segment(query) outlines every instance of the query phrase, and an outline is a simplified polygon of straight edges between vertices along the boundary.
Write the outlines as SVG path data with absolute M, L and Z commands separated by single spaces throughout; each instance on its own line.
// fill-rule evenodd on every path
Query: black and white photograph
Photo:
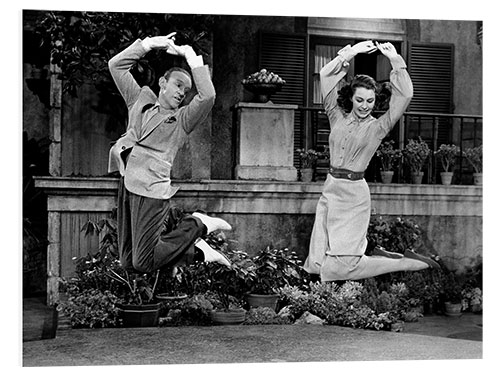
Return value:
M 19 216 L 18 241 L 8 247 L 20 266 L 12 271 L 19 284 L 13 298 L 18 301 L 17 370 L 54 371 L 148 371 L 227 373 L 339 371 L 384 373 L 488 372 L 495 326 L 495 246 L 486 235 L 499 231 L 484 224 L 496 224 L 494 202 L 483 203 L 483 195 L 495 187 L 495 156 L 483 158 L 483 148 L 495 153 L 495 122 L 483 127 L 483 117 L 495 111 L 497 72 L 484 69 L 494 64 L 495 38 L 493 10 L 479 3 L 454 2 L 458 14 L 425 1 L 403 7 L 399 2 L 314 2 L 288 8 L 285 3 L 256 1 L 238 6 L 158 3 L 128 6 L 89 3 L 22 5 L 11 16 L 18 21 L 17 104 L 18 119 L 9 125 L 20 148 L 13 174 L 20 176 L 12 192 L 20 201 L 8 211 Z

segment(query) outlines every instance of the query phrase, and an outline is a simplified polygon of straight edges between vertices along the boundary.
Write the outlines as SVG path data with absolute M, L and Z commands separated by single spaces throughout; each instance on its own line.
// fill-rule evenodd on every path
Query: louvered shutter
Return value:
M 414 94 L 409 108 L 409 112 L 448 113 L 453 113 L 453 80 L 454 58 L 454 44 L 438 44 L 410 43 L 409 48 L 409 62 L 408 67 L 414 88 Z M 431 150 L 435 150 L 442 144 L 451 143 L 452 127 L 452 119 L 441 118 L 410 116 L 407 120 L 405 131 L 407 139 L 421 137 L 429 144 Z M 436 158 L 431 158 L 428 171 L 429 181 L 435 182 L 437 172 L 442 171 L 442 165 L 436 162 Z
M 414 112 L 443 113 L 452 113 L 453 109 L 453 80 L 454 46 L 451 44 L 433 44 L 411 43 L 409 47 L 409 71 L 414 87 L 414 95 L 410 104 L 409 111 Z M 426 119 L 419 123 L 412 123 L 412 129 L 408 129 L 407 135 L 411 137 L 422 131 L 425 139 L 432 136 L 432 119 Z M 447 120 L 442 120 L 438 123 L 437 134 L 437 144 L 448 143 L 450 140 L 451 122 Z
M 276 33 L 260 32 L 259 70 L 264 68 L 277 74 L 287 82 L 280 91 L 271 97 L 272 102 L 276 104 L 293 104 L 301 106 L 305 106 L 306 88 L 306 72 L 307 40 L 306 35 L 302 34 L 286 33 Z M 301 147 L 304 134 L 303 126 L 304 122 L 301 118 L 300 114 L 296 112 L 294 124 L 294 149 Z M 298 156 L 294 154 L 294 165 L 298 166 L 299 161 Z

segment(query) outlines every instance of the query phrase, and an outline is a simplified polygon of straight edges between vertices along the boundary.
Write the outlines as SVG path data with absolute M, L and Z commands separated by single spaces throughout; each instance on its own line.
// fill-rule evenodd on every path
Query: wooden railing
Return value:
M 473 184 L 472 176 L 473 170 L 463 155 L 463 151 L 470 147 L 475 147 L 482 144 L 482 115 L 449 114 L 418 112 L 405 112 L 400 122 L 389 135 L 387 139 L 393 139 L 398 148 L 403 149 L 409 139 L 416 139 L 420 137 L 427 142 L 432 152 L 425 170 L 424 183 L 432 184 L 440 183 L 439 172 L 444 170 L 434 154 L 441 144 L 454 144 L 460 148 L 461 153 L 456 165 L 453 184 Z M 328 138 L 330 131 L 328 120 L 324 110 L 317 107 L 299 107 L 296 112 L 296 116 L 300 119 L 301 128 L 296 130 L 296 145 L 321 151 L 328 147 Z M 380 181 L 379 172 L 380 167 L 378 159 L 374 156 L 366 172 L 367 180 L 372 182 Z M 399 183 L 410 182 L 409 172 L 403 164 L 396 172 L 394 182 Z M 329 159 L 319 161 L 316 170 L 316 180 L 325 179 L 328 168 Z M 376 118 L 381 113 L 374 113 Z

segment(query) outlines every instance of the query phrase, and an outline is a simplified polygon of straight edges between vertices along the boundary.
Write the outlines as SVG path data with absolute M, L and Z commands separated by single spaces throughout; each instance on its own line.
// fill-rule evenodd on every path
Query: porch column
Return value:
M 236 130 L 237 134 L 236 145 L 236 157 L 235 178 L 245 180 L 260 180 L 297 181 L 297 169 L 293 166 L 294 144 L 293 126 L 294 122 L 294 112 L 299 106 L 268 103 L 250 103 L 240 102 L 233 107 L 236 112 Z

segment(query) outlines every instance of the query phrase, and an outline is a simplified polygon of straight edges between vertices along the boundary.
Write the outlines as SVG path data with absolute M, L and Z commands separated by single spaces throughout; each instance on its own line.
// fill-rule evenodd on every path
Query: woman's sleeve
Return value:
M 350 61 L 356 54 L 349 44 L 338 52 L 338 56 L 323 67 L 320 72 L 320 82 L 321 92 L 323 99 L 324 107 L 327 114 L 331 118 L 332 113 L 338 109 L 337 99 L 338 97 L 338 87 L 340 82 L 346 75 L 350 65 Z
M 383 139 L 392 129 L 397 122 L 402 116 L 410 102 L 413 96 L 413 87 L 411 79 L 407 71 L 405 62 L 402 57 L 398 55 L 396 58 L 391 61 L 392 67 L 393 68 L 390 74 L 391 96 L 388 111 L 378 119 L 379 125 L 377 129 L 379 139 Z

